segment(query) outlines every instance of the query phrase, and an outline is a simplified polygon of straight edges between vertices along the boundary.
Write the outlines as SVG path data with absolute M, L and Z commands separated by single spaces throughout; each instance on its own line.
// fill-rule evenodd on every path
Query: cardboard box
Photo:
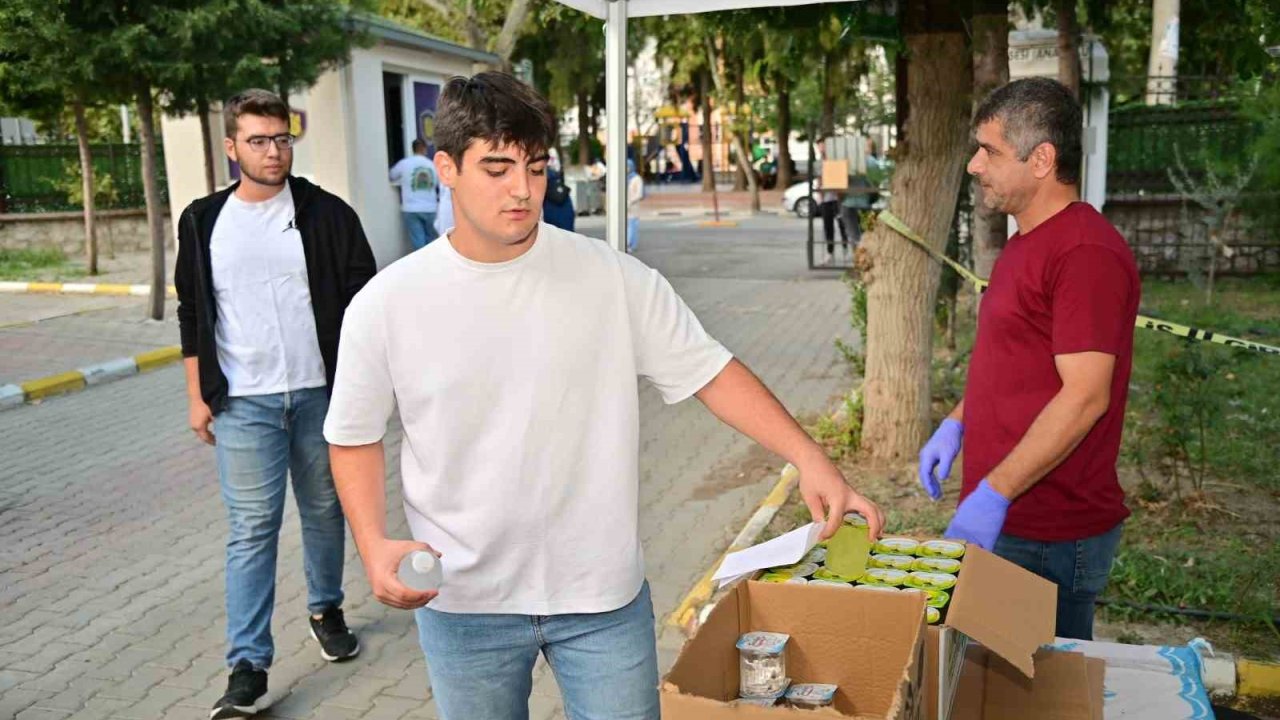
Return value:
M 929 626 L 926 642 L 925 695 L 928 701 L 927 720 L 949 720 L 970 640 L 976 640 L 989 651 L 1002 658 L 1028 678 L 1035 677 L 1036 669 L 1033 658 L 1041 645 L 1054 641 L 1057 586 L 975 545 L 969 545 L 948 607 L 945 626 Z
M 841 159 L 822 160 L 821 185 L 821 190 L 846 190 L 849 186 L 849 161 Z
M 1055 585 L 971 543 L 967 549 L 956 586 L 952 590 L 944 626 L 928 626 L 925 642 L 924 692 L 927 703 L 925 720 L 949 720 L 967 649 L 973 639 L 1030 678 L 1036 674 L 1033 657 L 1041 645 L 1052 643 L 1054 639 L 1057 590 Z M 767 568 L 790 564 L 799 560 L 817 542 L 817 524 L 799 528 L 769 541 L 729 555 L 717 570 L 714 578 L 726 581 Z
M 1029 678 L 1005 661 L 978 645 L 971 645 L 965 654 L 952 720 L 1010 720 L 1028 718 L 1051 720 L 1103 720 L 1103 679 L 1106 661 L 1076 653 L 1043 649 L 1035 655 L 1035 678 Z
M 687 643 L 659 689 L 664 720 L 748 720 L 793 717 L 847 717 L 882 720 L 921 720 L 925 710 L 921 684 L 924 660 L 924 603 L 922 595 L 863 592 L 832 587 L 774 584 L 746 581 L 736 584 Z M 819 682 L 839 685 L 833 709 L 806 711 L 777 707 L 766 708 L 732 704 L 739 691 L 739 652 L 734 645 L 743 633 L 760 629 L 791 635 L 787 648 L 787 669 L 793 682 Z

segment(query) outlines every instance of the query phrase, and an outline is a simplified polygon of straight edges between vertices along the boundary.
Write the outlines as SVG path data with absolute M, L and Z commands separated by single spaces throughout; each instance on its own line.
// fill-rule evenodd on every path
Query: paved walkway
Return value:
M 181 369 L 176 366 L 0 415 L 0 719 L 43 720 L 103 718 L 202 719 L 225 687 L 222 561 L 225 524 L 212 453 L 187 431 Z M 794 412 L 823 410 L 848 382 L 832 340 L 848 336 L 847 293 L 836 277 L 805 271 L 801 224 L 796 220 L 760 219 L 731 230 L 697 228 L 695 222 L 645 223 L 639 256 L 665 272 L 714 335 L 757 371 Z M 662 668 L 670 666 L 684 638 L 660 624 L 743 523 L 776 476 L 746 483 L 726 469 L 752 445 L 713 419 L 695 400 L 667 408 L 648 387 L 642 391 L 642 532 L 659 626 Z M 307 634 L 298 517 L 290 506 L 281 542 L 275 627 L 277 660 L 270 673 L 272 709 L 259 717 L 380 720 L 436 718 L 410 614 L 382 606 L 371 598 L 354 546 L 348 543 L 347 614 L 364 647 L 358 659 L 339 665 L 324 664 Z M 555 684 L 540 666 L 531 704 L 534 720 L 562 717 Z M 396 476 L 387 482 L 391 533 L 407 538 Z M 399 434 L 388 437 L 389 468 L 398 477 Z

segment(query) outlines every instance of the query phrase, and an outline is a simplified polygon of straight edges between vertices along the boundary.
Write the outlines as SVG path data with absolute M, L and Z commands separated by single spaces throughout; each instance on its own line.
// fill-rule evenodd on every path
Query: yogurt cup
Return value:
M 888 568 L 872 568 L 867 570 L 864 574 L 857 582 L 864 585 L 876 585 L 901 586 L 905 581 L 909 574 L 905 571 Z
M 838 587 L 846 589 L 853 589 L 854 586 L 849 583 L 832 580 L 818 579 L 814 579 L 807 582 L 810 587 L 815 586 Z
M 919 557 L 914 559 L 910 569 L 915 571 L 938 572 L 952 574 L 958 574 L 961 568 L 961 561 L 959 560 L 947 557 L 931 557 Z
M 847 584 L 855 582 L 859 578 L 844 576 L 836 573 L 825 567 L 822 567 L 813 574 L 813 580 L 820 580 L 833 581 Z
M 872 552 L 878 554 L 886 554 L 915 555 L 920 542 L 911 538 L 891 537 L 887 537 L 880 540 L 874 544 Z
M 941 617 L 941 613 L 939 609 L 931 606 L 926 606 L 926 612 L 927 624 L 936 624 L 940 622 Z
M 791 686 L 785 693 L 785 699 L 792 707 L 801 708 L 829 707 L 833 702 L 837 687 L 833 684 L 799 683 Z
M 877 568 L 888 568 L 909 571 L 913 569 L 912 565 L 918 559 L 910 555 L 890 554 L 876 554 L 871 556 L 869 563 L 870 567 Z
M 958 559 L 964 556 L 966 547 L 964 543 L 950 540 L 935 540 L 921 542 L 915 554 L 921 557 L 938 557 Z
M 912 571 L 904 580 L 902 584 L 911 587 L 926 590 L 947 590 L 955 586 L 957 580 L 956 576 L 951 574 L 920 571 Z

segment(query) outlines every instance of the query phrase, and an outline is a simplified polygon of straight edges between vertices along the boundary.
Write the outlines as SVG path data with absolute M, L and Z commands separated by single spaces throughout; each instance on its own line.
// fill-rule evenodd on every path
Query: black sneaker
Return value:
M 319 620 L 309 615 L 311 635 L 320 644 L 322 657 L 327 661 L 334 662 L 346 660 L 357 655 L 360 649 L 357 638 L 348 628 L 345 622 L 343 612 L 340 608 L 333 607 L 324 611 Z
M 267 672 L 263 670 L 255 670 L 248 660 L 242 659 L 233 667 L 224 696 L 216 702 L 210 714 L 211 720 L 248 717 L 267 707 L 266 703 L 259 704 L 259 700 L 267 693 Z

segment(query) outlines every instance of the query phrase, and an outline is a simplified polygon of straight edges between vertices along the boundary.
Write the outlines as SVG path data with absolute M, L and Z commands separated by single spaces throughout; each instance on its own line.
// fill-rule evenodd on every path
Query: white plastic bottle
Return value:
M 398 577 L 403 584 L 413 589 L 423 591 L 438 590 L 442 582 L 442 568 L 438 559 L 435 555 L 429 552 L 419 550 L 411 552 L 402 559 L 398 569 Z

